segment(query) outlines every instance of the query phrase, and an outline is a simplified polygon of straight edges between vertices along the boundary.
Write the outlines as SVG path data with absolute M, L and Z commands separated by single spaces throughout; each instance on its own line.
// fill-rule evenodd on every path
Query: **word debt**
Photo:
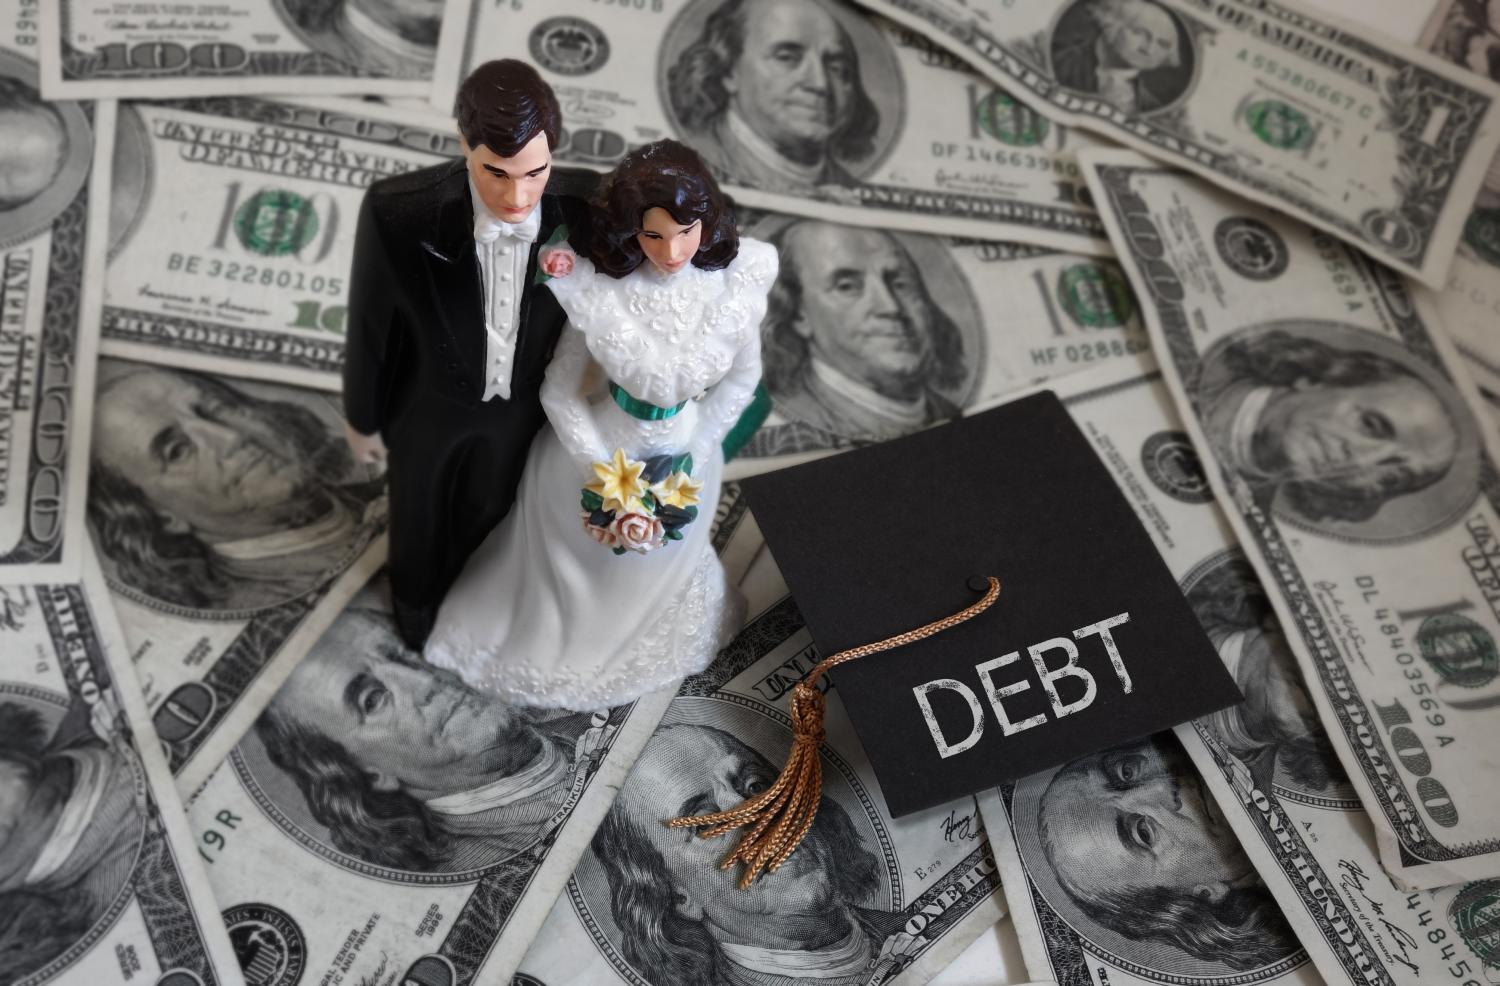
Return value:
M 1111 631 L 1129 621 L 1129 613 L 1125 612 L 1074 630 L 1071 638 L 1056 637 L 1029 646 L 1026 651 L 1036 671 L 1054 717 L 1059 718 L 1082 711 L 1090 706 L 1099 692 L 1094 674 L 1079 664 L 1080 650 L 1075 641 L 1098 636 L 1125 694 L 1132 693 L 1132 682 Z M 914 687 L 913 691 L 940 757 L 945 758 L 967 751 L 979 742 L 985 729 L 985 715 L 979 698 L 967 684 L 951 678 L 933 680 Z M 1025 678 L 998 686 L 992 676 L 998 671 L 1021 660 L 1021 651 L 1013 651 L 976 665 L 975 669 L 991 710 L 1003 733 L 1007 737 L 1047 722 L 1045 710 L 1015 722 L 1005 707 L 1005 701 L 1029 690 L 1033 683 Z M 929 697 L 935 690 L 953 691 L 964 700 L 970 710 L 971 724 L 968 735 L 956 742 L 950 742 L 938 722 Z M 1058 692 L 1058 682 L 1065 678 L 1075 678 L 1082 684 L 1083 695 L 1071 701 L 1064 701 Z M 1062 664 L 1049 667 L 1048 654 L 1063 654 Z

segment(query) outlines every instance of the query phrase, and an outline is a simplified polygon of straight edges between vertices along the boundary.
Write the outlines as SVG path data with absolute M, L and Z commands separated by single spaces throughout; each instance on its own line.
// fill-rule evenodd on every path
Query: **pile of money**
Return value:
M 1312 0 L 421 0 L 0 0 L 0 896 L 0 984 L 215 986 L 593 986 L 920 986 L 925 983 L 1480 985 L 1500 978 L 1500 469 L 1500 2 L 1440 0 L 1411 44 L 1329 15 Z M 742 231 L 776 246 L 782 263 L 761 335 L 771 413 L 728 467 L 712 542 L 748 604 L 744 626 L 706 671 L 626 706 L 583 712 L 512 707 L 423 662 L 396 635 L 386 581 L 386 480 L 348 451 L 339 394 L 355 220 L 368 185 L 460 154 L 451 101 L 473 67 L 506 56 L 534 63 L 564 106 L 557 161 L 604 172 L 636 146 L 667 136 L 694 146 L 734 198 Z M 1045 388 L 1056 390 L 1150 533 L 1246 701 L 1228 710 L 941 807 L 895 819 L 831 684 L 817 823 L 783 870 L 743 891 L 715 864 L 729 846 L 657 825 L 664 812 L 725 810 L 772 781 L 792 741 L 785 698 L 820 658 L 734 479 L 899 437 Z M 1017 952 L 970 950 L 998 924 Z

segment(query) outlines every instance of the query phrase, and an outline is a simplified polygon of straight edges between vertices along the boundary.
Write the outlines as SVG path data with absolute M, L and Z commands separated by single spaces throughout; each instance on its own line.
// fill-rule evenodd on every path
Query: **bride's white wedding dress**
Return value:
M 518 704 L 600 709 L 621 703 L 705 668 L 738 625 L 738 608 L 709 539 L 724 464 L 720 444 L 751 399 L 761 374 L 759 328 L 778 265 L 771 245 L 742 237 L 736 259 L 726 268 L 709 272 L 691 265 L 665 275 L 648 262 L 624 278 L 609 278 L 580 256 L 572 273 L 547 283 L 569 317 L 540 393 L 550 424 L 534 440 L 513 508 L 474 553 L 444 601 L 423 656 L 433 664 L 453 670 L 474 686 Z M 692 453 L 694 479 L 703 482 L 698 518 L 682 529 L 683 538 L 644 554 L 616 555 L 585 533 L 579 497 L 596 461 L 609 460 L 618 447 L 636 461 L 660 454 Z M 614 387 L 588 386 L 594 364 Z

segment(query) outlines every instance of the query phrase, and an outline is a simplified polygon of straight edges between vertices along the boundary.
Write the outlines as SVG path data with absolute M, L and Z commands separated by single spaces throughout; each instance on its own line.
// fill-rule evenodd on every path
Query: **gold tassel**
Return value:
M 793 729 L 793 745 L 781 774 L 769 788 L 730 810 L 702 815 L 673 818 L 664 823 L 669 827 L 708 827 L 698 835 L 709 839 L 745 826 L 752 826 L 720 864 L 722 870 L 742 861 L 746 868 L 739 882 L 740 889 L 747 889 L 763 869 L 772 874 L 791 856 L 813 824 L 821 799 L 821 768 L 820 749 L 825 737 L 824 727 L 825 695 L 816 687 L 818 679 L 833 667 L 858 658 L 921 640 L 964 622 L 986 610 L 995 602 L 1001 588 L 998 578 L 987 577 L 988 587 L 982 599 L 961 611 L 924 626 L 880 641 L 843 651 L 821 661 L 793 690 L 788 707 Z

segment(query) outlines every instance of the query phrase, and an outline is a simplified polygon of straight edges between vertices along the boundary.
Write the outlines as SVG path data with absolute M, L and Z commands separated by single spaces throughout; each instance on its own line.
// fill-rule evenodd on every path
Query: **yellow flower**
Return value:
M 594 462 L 593 467 L 596 478 L 586 485 L 586 489 L 599 495 L 604 500 L 603 509 L 624 512 L 645 511 L 640 499 L 647 489 L 647 484 L 640 478 L 646 464 L 627 459 L 623 449 L 616 449 L 612 461 Z
M 665 505 L 681 508 L 697 505 L 700 501 L 700 495 L 703 488 L 703 482 L 692 480 L 686 472 L 678 470 L 651 488 L 657 499 Z

